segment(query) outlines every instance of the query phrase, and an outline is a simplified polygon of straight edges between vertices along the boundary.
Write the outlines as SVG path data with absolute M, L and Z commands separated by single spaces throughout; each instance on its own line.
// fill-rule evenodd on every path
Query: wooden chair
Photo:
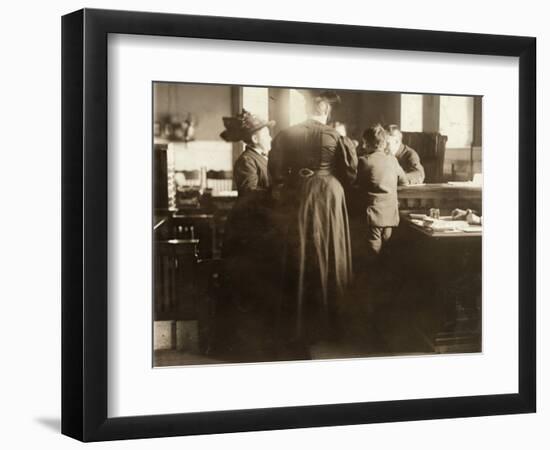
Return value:
M 184 320 L 197 319 L 197 306 L 198 290 L 197 281 L 198 246 L 199 241 L 195 239 L 171 239 L 154 242 L 154 270 L 155 320 Z
M 403 136 L 403 143 L 415 150 L 418 154 L 425 171 L 425 183 L 438 183 L 444 181 L 444 165 L 447 137 L 438 133 L 422 132 L 402 132 Z

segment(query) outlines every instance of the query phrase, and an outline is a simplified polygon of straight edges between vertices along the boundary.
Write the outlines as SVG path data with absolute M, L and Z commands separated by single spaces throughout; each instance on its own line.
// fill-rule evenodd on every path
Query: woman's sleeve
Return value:
M 355 181 L 357 177 L 357 171 L 358 159 L 355 147 L 349 138 L 345 137 L 339 137 L 338 139 L 336 151 L 336 175 L 344 186 L 351 186 Z

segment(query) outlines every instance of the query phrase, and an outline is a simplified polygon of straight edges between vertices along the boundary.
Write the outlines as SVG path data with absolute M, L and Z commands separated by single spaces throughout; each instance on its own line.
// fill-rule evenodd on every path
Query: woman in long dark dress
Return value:
M 345 290 L 352 278 L 351 250 L 348 217 L 343 185 L 350 184 L 355 180 L 357 168 L 357 158 L 354 148 L 334 129 L 326 125 L 333 106 L 340 99 L 334 93 L 324 92 L 311 99 L 308 119 L 279 133 L 273 142 L 268 164 L 273 194 L 279 203 L 279 220 L 285 231 L 285 248 L 282 271 L 283 289 L 281 317 L 286 318 L 284 330 L 287 342 L 298 342 L 306 345 L 316 340 L 335 337 L 337 325 Z

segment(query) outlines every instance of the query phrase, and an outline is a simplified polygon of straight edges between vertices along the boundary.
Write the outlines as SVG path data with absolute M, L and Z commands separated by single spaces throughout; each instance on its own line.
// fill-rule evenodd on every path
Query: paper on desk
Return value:
M 446 216 L 439 219 L 431 219 L 433 222 L 429 225 L 425 225 L 424 221 L 416 218 L 412 218 L 411 221 L 414 224 L 436 232 L 454 233 L 467 232 L 467 233 L 478 232 L 482 232 L 482 226 L 470 225 L 466 221 L 458 220 L 450 220 L 450 217 Z
M 466 221 L 436 220 L 429 226 L 435 231 L 461 231 L 465 228 L 469 226 Z
M 229 190 L 231 191 L 220 191 L 216 194 L 211 195 L 214 197 L 237 197 L 238 195 L 238 191 L 234 190 Z
M 473 187 L 481 187 L 483 183 L 483 179 L 482 174 L 478 173 L 475 173 L 472 181 L 448 181 L 447 183 L 452 186 Z
M 461 230 L 467 233 L 480 232 L 482 232 L 482 226 L 472 225 L 471 225 L 468 227 Z
M 465 187 L 470 187 L 477 186 L 477 184 L 475 184 L 471 181 L 449 181 L 446 183 L 452 186 Z

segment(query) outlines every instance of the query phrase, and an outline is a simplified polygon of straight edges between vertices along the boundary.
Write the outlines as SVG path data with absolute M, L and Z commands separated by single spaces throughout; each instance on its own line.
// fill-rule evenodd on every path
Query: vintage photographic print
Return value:
M 482 352 L 482 96 L 287 87 L 238 86 L 157 81 L 152 83 L 153 239 L 153 363 L 155 367 L 466 353 Z

